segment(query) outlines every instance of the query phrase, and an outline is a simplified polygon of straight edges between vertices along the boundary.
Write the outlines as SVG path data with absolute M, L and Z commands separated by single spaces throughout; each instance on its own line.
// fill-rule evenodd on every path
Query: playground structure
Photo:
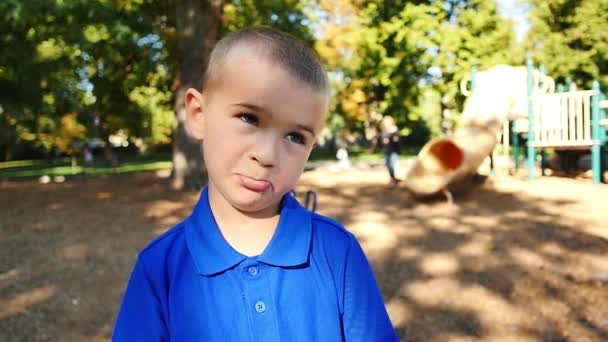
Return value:
M 474 67 L 470 77 L 462 80 L 461 91 L 467 97 L 460 124 L 452 136 L 436 138 L 430 141 L 423 147 L 414 163 L 405 176 L 404 185 L 416 195 L 428 195 L 447 190 L 450 186 L 476 175 L 479 167 L 485 159 L 494 154 L 495 147 L 501 140 L 507 151 L 511 139 L 515 170 L 519 167 L 519 143 L 522 136 L 526 136 L 526 163 L 529 179 L 533 180 L 535 176 L 537 151 L 549 148 L 556 150 L 591 149 L 591 166 L 594 183 L 601 183 L 603 174 L 601 162 L 602 148 L 608 141 L 606 134 L 608 127 L 605 111 L 608 103 L 599 88 L 599 83 L 595 81 L 591 90 L 555 92 L 555 81 L 540 70 L 535 70 L 531 61 L 527 61 L 526 66 L 515 67 L 506 65 L 499 65 L 478 73 Z M 470 83 L 470 90 L 465 86 Z

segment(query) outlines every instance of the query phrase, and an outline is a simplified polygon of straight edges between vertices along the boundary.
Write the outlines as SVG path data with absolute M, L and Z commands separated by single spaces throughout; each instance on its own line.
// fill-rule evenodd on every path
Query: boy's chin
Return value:
M 244 196 L 240 198 L 236 198 L 232 201 L 232 205 L 241 212 L 249 214 L 259 214 L 274 215 L 278 213 L 278 208 L 281 198 L 276 199 L 257 198 L 245 198 L 249 196 Z

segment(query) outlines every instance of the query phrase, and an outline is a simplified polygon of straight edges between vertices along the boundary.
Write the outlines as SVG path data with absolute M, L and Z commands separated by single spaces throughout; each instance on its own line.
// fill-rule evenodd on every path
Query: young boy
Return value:
M 201 91 L 189 89 L 186 94 L 187 123 L 192 136 L 202 141 L 209 182 L 190 216 L 152 242 L 141 251 L 129 281 L 113 334 L 113 341 L 395 341 L 397 337 L 386 312 L 382 298 L 369 264 L 356 238 L 335 221 L 307 211 L 288 193 L 296 184 L 326 118 L 329 100 L 328 82 L 322 67 L 310 51 L 296 39 L 282 32 L 266 28 L 252 28 L 232 34 L 218 42 L 211 55 Z

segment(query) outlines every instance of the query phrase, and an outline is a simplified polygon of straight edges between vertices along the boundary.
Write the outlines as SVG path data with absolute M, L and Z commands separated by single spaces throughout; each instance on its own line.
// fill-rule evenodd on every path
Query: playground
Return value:
M 460 123 L 451 135 L 438 136 L 425 143 L 415 159 L 402 159 L 397 167 L 401 183 L 388 185 L 388 176 L 382 162 L 352 162 L 347 159 L 310 164 L 295 190 L 299 201 L 307 203 L 307 190 L 316 193 L 316 210 L 343 223 L 359 239 L 373 267 L 393 323 L 403 341 L 603 341 L 608 340 L 608 222 L 608 187 L 601 182 L 607 178 L 601 152 L 607 143 L 605 109 L 608 105 L 596 82 L 591 90 L 554 92 L 553 79 L 536 71 L 530 63 L 524 67 L 499 66 L 470 75 L 471 86 Z M 152 165 L 132 174 L 121 174 L 119 169 L 87 169 L 85 174 L 72 173 L 68 178 L 44 177 L 27 180 L 6 180 L 0 183 L 0 205 L 3 209 L 0 247 L 4 252 L 0 264 L 0 340 L 73 341 L 108 341 L 125 286 L 138 251 L 149 241 L 186 217 L 199 196 L 193 192 L 175 192 L 168 188 L 169 169 Z M 581 150 L 589 155 L 589 165 L 575 177 L 545 160 L 547 148 L 556 157 L 560 151 Z M 551 166 L 550 177 L 543 177 L 546 166 Z
M 499 173 L 485 182 L 453 193 L 455 199 L 451 205 L 442 196 L 416 201 L 402 184 L 394 189 L 387 185 L 388 177 L 382 167 L 337 171 L 320 168 L 305 173 L 297 188 L 300 201 L 305 190 L 317 191 L 319 212 L 341 220 L 361 241 L 379 281 L 390 316 L 403 341 L 459 341 L 464 340 L 505 341 L 604 341 L 608 339 L 608 260 L 607 185 L 594 185 L 589 179 L 545 177 L 529 182 L 525 174 L 514 176 Z M 198 194 L 172 192 L 163 185 L 166 174 L 150 172 L 71 179 L 63 183 L 40 184 L 36 181 L 6 181 L 0 185 L 0 206 L 2 210 L 0 289 L 0 341 L 105 341 L 109 339 L 124 286 L 138 250 L 149 240 L 167 229 L 187 215 Z
M 32 1 L 0 0 L 3 51 L 0 63 L 0 341 L 109 341 L 130 273 L 142 247 L 190 215 L 203 186 L 237 168 L 241 187 L 258 192 L 275 187 L 275 177 L 306 207 L 337 220 L 358 238 L 370 262 L 391 320 L 402 341 L 608 341 L 608 45 L 606 39 L 608 0 L 384 1 L 259 1 L 200 0 Z M 267 207 L 255 205 L 249 221 L 227 209 L 220 223 L 227 240 L 260 251 L 271 236 Z M 358 327 L 373 330 L 368 310 L 357 310 L 357 322 L 345 321 L 341 328 Z M 320 305 L 307 315 L 324 324 L 328 313 Z M 227 318 L 238 312 L 229 306 L 217 305 L 205 313 L 225 312 Z M 208 310 L 206 300 L 189 301 L 187 309 Z M 304 163 L 305 151 L 308 160 L 298 184 L 288 183 Z M 296 296 L 282 297 L 272 292 L 274 302 L 287 306 Z M 279 285 L 312 303 L 299 286 L 289 287 Z M 284 319 L 304 323 L 279 310 L 275 328 Z M 171 319 L 185 307 L 167 305 Z M 254 319 L 247 322 L 251 333 L 260 328 Z M 235 228 L 249 227 L 250 240 Z M 221 172 L 206 174 L 216 161 Z

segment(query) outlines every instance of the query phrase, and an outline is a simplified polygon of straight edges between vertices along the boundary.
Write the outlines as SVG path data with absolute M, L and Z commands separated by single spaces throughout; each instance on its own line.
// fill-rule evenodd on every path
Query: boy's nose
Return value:
M 278 147 L 278 143 L 275 137 L 266 136 L 258 142 L 252 150 L 251 155 L 251 159 L 255 160 L 261 165 L 265 167 L 270 167 L 274 166 L 276 159 L 276 155 Z

